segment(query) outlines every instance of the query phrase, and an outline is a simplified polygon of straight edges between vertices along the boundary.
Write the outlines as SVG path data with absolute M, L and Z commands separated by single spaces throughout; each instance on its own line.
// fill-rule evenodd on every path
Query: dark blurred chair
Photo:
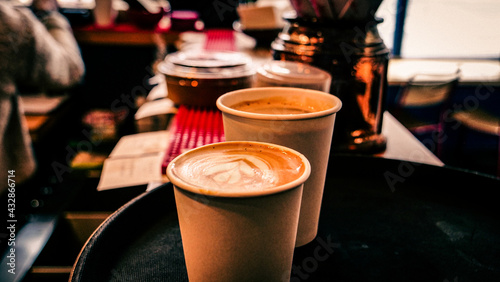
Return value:
M 470 130 L 491 136 L 496 137 L 498 141 L 497 164 L 496 175 L 500 178 L 500 117 L 499 112 L 495 114 L 480 107 L 475 108 L 470 110 L 465 110 L 456 112 L 451 115 L 452 118 L 459 122 L 461 126 L 461 130 L 457 142 L 458 150 L 461 150 L 465 145 L 466 139 L 466 135 Z
M 411 132 L 418 138 L 430 133 L 435 134 L 439 134 L 431 140 L 438 143 L 430 149 L 440 158 L 442 142 L 434 139 L 441 137 L 444 131 L 444 117 L 446 110 L 450 108 L 452 94 L 458 83 L 460 76 L 459 68 L 455 73 L 445 74 L 418 74 L 412 77 L 401 89 L 396 98 L 396 106 L 391 110 L 394 116 Z

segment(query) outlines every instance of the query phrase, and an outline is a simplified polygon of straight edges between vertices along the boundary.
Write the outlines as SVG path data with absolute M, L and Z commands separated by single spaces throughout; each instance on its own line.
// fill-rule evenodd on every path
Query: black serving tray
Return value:
M 338 155 L 331 158 L 324 195 L 318 235 L 314 241 L 295 250 L 291 281 L 496 281 L 500 281 L 500 230 L 497 191 L 500 187 L 500 181 L 494 178 L 462 170 L 380 158 Z M 171 185 L 166 184 L 132 200 L 107 219 L 96 231 L 84 247 L 75 264 L 71 281 L 187 281 L 181 240 Z

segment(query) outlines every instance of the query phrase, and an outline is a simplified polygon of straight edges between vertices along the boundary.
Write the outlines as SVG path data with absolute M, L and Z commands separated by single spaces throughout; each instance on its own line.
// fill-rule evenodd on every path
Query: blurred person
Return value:
M 18 95 L 23 88 L 36 89 L 40 92 L 59 91 L 78 84 L 83 77 L 85 70 L 79 47 L 74 37 L 69 23 L 65 17 L 58 12 L 58 6 L 56 0 L 34 0 L 30 9 L 26 7 L 14 7 L 8 3 L 0 1 L 0 195 L 7 194 L 9 171 L 14 171 L 16 186 L 34 175 L 37 166 L 33 151 L 30 137 Z

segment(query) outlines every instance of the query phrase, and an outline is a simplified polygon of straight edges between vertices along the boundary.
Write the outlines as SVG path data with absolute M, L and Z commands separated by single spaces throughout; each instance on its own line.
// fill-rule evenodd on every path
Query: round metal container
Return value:
M 274 87 L 278 86 L 304 88 L 327 92 L 329 91 L 331 82 L 331 77 L 329 73 L 313 66 L 299 62 L 287 61 L 280 61 L 274 60 L 264 64 L 257 69 L 255 80 L 255 85 L 258 87 Z

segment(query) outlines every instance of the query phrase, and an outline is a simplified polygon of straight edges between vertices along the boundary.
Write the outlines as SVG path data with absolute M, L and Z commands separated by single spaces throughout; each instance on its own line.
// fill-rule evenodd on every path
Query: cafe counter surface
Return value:
M 445 237 L 456 234 L 472 235 L 469 222 L 483 222 L 485 235 L 489 241 L 479 242 L 480 256 L 476 257 L 460 244 L 460 252 L 466 252 L 464 260 L 474 261 L 494 255 L 495 245 L 490 246 L 491 237 L 500 239 L 498 230 L 493 228 L 494 213 L 474 214 L 482 208 L 493 209 L 491 190 L 499 186 L 499 181 L 482 175 L 448 168 L 393 117 L 390 113 L 386 112 L 383 121 L 382 132 L 388 139 L 386 152 L 375 155 L 335 155 L 331 157 L 325 190 L 321 227 L 318 239 L 308 246 L 298 249 L 294 265 L 311 270 L 315 267 L 308 259 L 317 247 L 327 241 L 336 246 L 325 262 L 316 261 L 319 275 L 325 271 L 335 277 L 363 276 L 353 270 L 357 265 L 370 268 L 365 278 L 373 278 L 380 274 L 380 281 L 388 281 L 389 272 L 399 265 L 401 269 L 392 277 L 404 277 L 405 269 L 415 274 L 425 263 L 436 268 L 435 272 L 428 274 L 451 279 L 473 272 L 473 266 L 464 267 L 459 255 L 455 273 L 452 257 L 456 243 Z M 104 191 L 96 191 L 98 179 L 84 177 L 75 171 L 59 188 L 74 194 L 70 197 L 57 197 L 66 202 L 62 217 L 52 213 L 49 221 L 46 217 L 33 216 L 28 224 L 48 232 L 44 242 L 39 242 L 43 250 L 31 269 L 29 277 L 52 277 L 64 277 L 60 281 L 66 281 L 76 257 L 88 238 L 91 236 L 79 260 L 79 275 L 88 275 L 98 273 L 105 275 L 127 275 L 141 279 L 148 279 L 144 275 L 168 277 L 172 281 L 182 281 L 185 276 L 180 238 L 170 184 L 163 184 L 147 193 L 145 185 Z M 28 228 L 18 234 L 18 250 L 22 252 L 22 246 L 29 247 L 23 233 L 33 230 Z M 491 266 L 479 268 L 479 275 L 489 274 Z M 446 251 L 443 257 L 433 254 L 434 247 Z M 475 191 L 469 191 L 465 183 L 474 183 Z M 333 263 L 340 261 L 340 265 L 347 265 L 346 271 L 342 270 Z M 131 261 L 132 257 L 141 258 L 141 262 Z M 433 209 L 430 215 L 426 215 L 428 207 Z M 433 240 L 434 236 L 440 236 L 441 241 Z M 466 222 L 459 221 L 465 215 Z M 363 251 L 369 255 L 363 259 Z M 119 253 L 123 261 L 114 255 Z M 104 268 L 95 269 L 96 264 Z M 159 257 L 167 258 L 159 262 Z M 174 276 L 168 271 L 175 271 Z M 425 241 L 431 242 L 427 247 Z
M 439 166 L 364 156 L 334 156 L 331 160 L 326 183 L 317 237 L 310 243 L 295 249 L 291 273 L 291 281 L 498 281 L 500 275 L 498 210 L 494 195 L 500 181 L 481 175 Z M 105 221 L 89 239 L 79 256 L 72 274 L 71 281 L 129 280 L 138 281 L 187 281 L 182 245 L 171 183 L 167 183 L 137 197 L 122 207 Z M 474 189 L 465 183 L 474 183 Z
M 290 281 L 400 281 L 442 281 L 458 279 L 465 281 L 494 281 L 500 277 L 498 261 L 498 240 L 500 233 L 498 226 L 498 213 L 493 194 L 500 183 L 498 179 L 475 173 L 447 167 L 397 121 L 391 114 L 385 112 L 383 124 L 383 134 L 388 138 L 387 151 L 374 156 L 370 155 L 336 154 L 331 156 L 325 187 L 318 236 L 310 243 L 295 249 Z M 99 278 L 110 279 L 128 279 L 143 281 L 160 278 L 164 281 L 187 281 L 182 245 L 171 184 L 165 183 L 135 198 L 113 213 L 93 234 L 82 250 L 71 273 L 71 281 L 94 281 Z M 474 190 L 470 190 L 468 183 L 474 183 Z

